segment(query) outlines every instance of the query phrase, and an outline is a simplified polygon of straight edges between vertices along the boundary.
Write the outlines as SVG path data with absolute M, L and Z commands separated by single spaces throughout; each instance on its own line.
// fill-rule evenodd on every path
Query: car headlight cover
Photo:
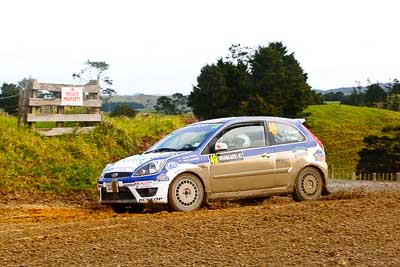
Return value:
M 105 173 L 109 171 L 113 165 L 114 164 L 107 164 L 103 170 L 101 174 L 100 178 L 104 178 Z
M 134 173 L 134 176 L 139 176 L 155 174 L 159 172 L 164 166 L 166 162 L 166 160 L 153 160 L 142 166 Z

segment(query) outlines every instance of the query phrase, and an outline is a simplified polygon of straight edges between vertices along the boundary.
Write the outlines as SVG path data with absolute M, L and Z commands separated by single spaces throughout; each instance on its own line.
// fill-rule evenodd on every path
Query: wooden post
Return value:
M 30 114 L 36 115 L 37 107 L 31 106 L 30 107 Z M 31 96 L 29 97 L 33 98 L 36 98 L 37 92 L 36 90 L 31 90 Z M 36 126 L 36 123 L 34 122 L 33 121 L 30 125 L 30 126 L 33 130 Z
M 400 172 L 396 173 L 396 181 L 399 182 L 400 182 L 400 173 L 398 173 Z
M 64 106 L 57 106 L 57 114 L 64 114 Z M 63 128 L 64 126 L 64 122 L 60 121 L 62 122 L 56 122 L 56 127 L 59 128 Z
M 18 111 L 18 125 L 19 127 L 23 126 L 25 122 L 24 119 L 24 115 L 23 98 L 24 90 L 25 89 L 21 88 L 19 90 L 19 94 Z
M 90 107 L 89 109 L 89 113 L 92 114 L 100 114 L 101 108 L 102 107 Z M 99 91 L 96 93 L 89 93 L 88 96 L 91 99 L 95 99 L 99 100 L 100 98 L 100 88 Z M 99 80 L 92 80 L 88 82 L 88 84 L 95 85 L 99 86 Z M 92 123 L 89 123 L 89 125 L 92 125 Z
M 377 176 L 376 173 L 372 173 L 373 179 L 373 181 L 376 181 Z
M 331 165 L 331 179 L 334 179 L 335 178 L 334 173 L 334 165 Z
M 23 101 L 24 116 L 24 120 L 26 121 L 27 115 L 31 113 L 31 107 L 29 107 L 29 98 L 33 97 L 32 96 L 33 88 L 35 83 L 37 83 L 37 81 L 33 79 L 29 80 L 27 85 L 25 89 Z M 35 123 L 33 122 L 29 122 L 27 123 L 30 128 L 35 127 Z
M 354 171 L 352 174 L 352 180 L 356 180 L 356 173 Z

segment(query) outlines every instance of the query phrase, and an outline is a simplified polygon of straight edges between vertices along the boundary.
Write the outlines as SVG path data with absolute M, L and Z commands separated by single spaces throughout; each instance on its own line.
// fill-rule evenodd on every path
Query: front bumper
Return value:
M 144 204 L 168 203 L 168 192 L 169 182 L 163 181 L 164 182 L 152 181 L 146 181 L 130 183 L 122 183 L 124 182 L 113 180 L 115 181 L 99 183 L 98 185 L 98 189 L 100 197 L 100 204 L 133 204 L 137 203 Z

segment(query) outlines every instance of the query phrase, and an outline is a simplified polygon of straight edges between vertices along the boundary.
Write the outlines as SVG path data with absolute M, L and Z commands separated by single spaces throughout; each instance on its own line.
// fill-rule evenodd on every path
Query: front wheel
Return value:
M 295 189 L 293 194 L 293 198 L 295 201 L 312 200 L 318 199 L 321 195 L 323 188 L 323 181 L 322 177 L 320 173 L 317 169 L 310 167 L 305 167 L 299 174 L 296 179 L 295 184 Z
M 201 207 L 204 199 L 204 189 L 202 184 L 200 180 L 196 176 L 192 174 L 184 173 L 175 178 L 171 184 L 169 188 L 169 205 L 173 210 L 178 211 L 182 211 L 186 212 L 193 211 Z

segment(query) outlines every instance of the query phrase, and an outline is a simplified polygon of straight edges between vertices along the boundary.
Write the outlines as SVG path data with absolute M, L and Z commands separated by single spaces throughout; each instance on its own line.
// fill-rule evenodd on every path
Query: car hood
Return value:
M 163 152 L 161 153 L 153 153 L 134 155 L 123 159 L 116 162 L 112 164 L 107 165 L 105 172 L 132 172 L 136 169 L 143 164 L 152 160 L 159 159 L 166 159 L 185 152 Z

